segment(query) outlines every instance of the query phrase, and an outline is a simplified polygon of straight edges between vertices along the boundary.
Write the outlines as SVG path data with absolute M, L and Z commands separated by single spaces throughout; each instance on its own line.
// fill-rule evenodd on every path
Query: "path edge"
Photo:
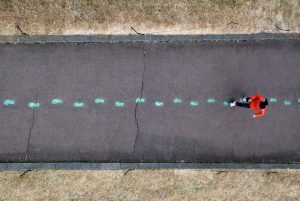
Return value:
M 7 170 L 17 170 L 40 169 L 65 170 L 115 170 L 138 169 L 173 169 L 300 169 L 300 163 L 282 164 L 276 163 L 272 164 L 264 163 L 0 163 L 0 170 L 4 171 Z
M 131 42 L 176 42 L 209 41 L 248 41 L 271 40 L 300 40 L 300 33 L 279 34 L 263 33 L 259 33 L 257 34 L 231 34 L 217 35 L 213 34 L 203 35 L 143 35 L 139 34 L 133 35 L 34 35 L 30 36 L 24 35 L 0 35 L 0 44 L 32 44 L 39 43 L 37 44 L 52 43 L 108 43 Z

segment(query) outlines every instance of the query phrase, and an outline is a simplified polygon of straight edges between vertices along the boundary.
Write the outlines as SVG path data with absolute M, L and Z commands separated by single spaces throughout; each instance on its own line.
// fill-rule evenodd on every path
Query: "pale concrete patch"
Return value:
M 52 0 L 48 1 L 32 0 L 0 0 L 0 35 L 15 35 L 21 33 L 15 26 L 19 25 L 23 32 L 32 35 L 59 35 L 88 34 L 136 34 L 130 29 L 133 27 L 140 32 L 151 34 L 219 34 L 242 33 L 256 33 L 265 32 L 269 33 L 288 32 L 300 32 L 300 0 L 275 0 L 271 1 L 267 0 L 256 1 L 250 0 L 188 0 L 141 0 L 115 1 L 105 0 L 101 1 L 93 0 L 62 0 L 56 1 Z
M 252 200 L 298 200 L 300 195 L 300 170 L 225 170 L 134 170 L 127 172 L 124 177 L 125 170 L 90 171 L 75 171 L 53 170 L 31 171 L 20 177 L 22 171 L 4 171 L 0 172 L 0 200 L 107 200 L 157 200 L 172 201 L 176 200 L 180 201 L 185 200 L 189 201 L 196 200 L 239 200 L 243 201 Z

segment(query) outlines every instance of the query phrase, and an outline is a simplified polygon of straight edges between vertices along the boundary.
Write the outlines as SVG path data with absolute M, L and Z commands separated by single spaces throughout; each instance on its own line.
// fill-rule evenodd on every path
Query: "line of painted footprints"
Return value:
M 55 98 L 51 100 L 50 104 L 55 105 L 61 105 L 65 102 L 63 100 L 58 98 Z M 6 106 L 15 105 L 16 101 L 12 99 L 7 99 L 3 101 L 3 105 Z M 42 105 L 38 102 L 29 102 L 27 106 L 30 108 L 37 108 L 41 106 Z M 83 107 L 87 106 L 85 102 L 73 102 L 73 106 L 77 108 Z M 95 104 L 105 104 L 106 100 L 102 98 L 96 98 L 94 101 Z M 160 101 L 156 101 L 152 104 L 156 107 L 162 107 L 166 104 L 165 103 Z M 173 98 L 172 103 L 176 104 L 180 104 L 184 102 L 181 98 Z M 189 101 L 188 103 L 191 107 L 195 107 L 199 106 L 199 102 L 197 101 Z M 117 107 L 123 107 L 125 106 L 125 102 L 117 101 L 115 101 L 114 104 Z M 134 103 L 145 103 L 147 99 L 143 98 L 136 98 Z M 214 98 L 208 98 L 206 102 L 209 104 L 212 104 L 217 103 L 217 100 Z M 283 103 L 286 107 L 292 104 L 292 100 L 284 100 Z M 270 98 L 270 103 L 274 103 L 278 102 L 276 98 Z M 224 100 L 223 105 L 228 107 L 230 103 Z M 298 98 L 296 102 L 300 103 L 300 98 Z M 240 99 L 240 102 L 242 102 L 242 99 Z

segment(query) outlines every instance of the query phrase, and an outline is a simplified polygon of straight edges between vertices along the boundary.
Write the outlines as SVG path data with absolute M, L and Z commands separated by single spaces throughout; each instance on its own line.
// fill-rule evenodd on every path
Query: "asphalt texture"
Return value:
M 184 162 L 245 162 L 286 163 L 300 162 L 300 95 L 300 41 L 271 41 L 254 41 L 162 43 L 146 43 L 140 42 L 91 44 L 4 44 L 0 45 L 0 162 L 6 162 Z M 253 94 L 257 92 L 275 101 L 271 102 L 264 117 L 254 119 L 250 110 L 242 108 L 229 108 L 223 102 Z M 59 99 L 61 104 L 52 103 L 52 99 Z M 146 99 L 136 104 L 136 98 Z

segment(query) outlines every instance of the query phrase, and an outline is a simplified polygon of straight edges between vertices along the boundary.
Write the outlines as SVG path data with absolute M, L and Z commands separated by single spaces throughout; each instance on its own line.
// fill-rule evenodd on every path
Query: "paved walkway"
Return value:
M 300 41 L 262 41 L 256 42 L 138 43 L 87 44 L 0 45 L 0 127 L 0 161 L 25 162 L 91 162 L 172 162 L 176 161 L 199 162 L 300 162 Z M 272 100 L 265 116 L 254 120 L 249 110 L 237 108 L 229 108 L 227 104 L 232 97 L 238 99 L 244 95 L 250 95 L 258 91 Z

